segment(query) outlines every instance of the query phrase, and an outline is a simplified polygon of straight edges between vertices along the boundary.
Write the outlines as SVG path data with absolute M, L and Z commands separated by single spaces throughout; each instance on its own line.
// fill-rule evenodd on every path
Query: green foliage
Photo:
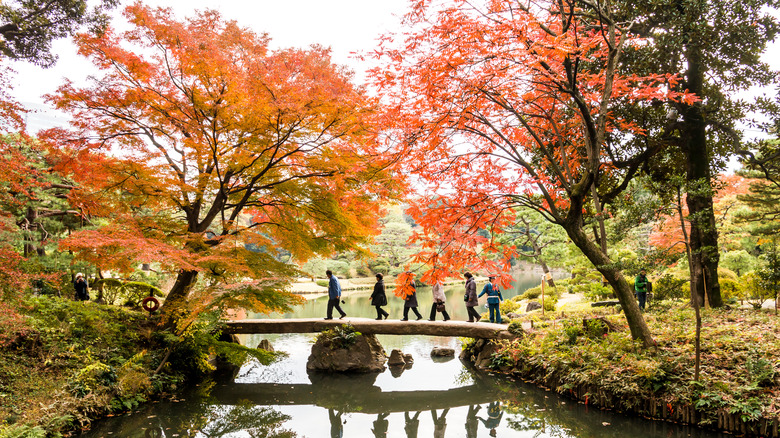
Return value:
M 775 384 L 775 379 L 778 375 L 778 372 L 770 361 L 764 358 L 757 358 L 749 357 L 746 362 L 746 368 L 751 384 L 757 387 L 769 386 Z
M 104 303 L 112 305 L 128 305 L 136 307 L 140 306 L 143 299 L 148 296 L 156 296 L 160 297 L 164 296 L 163 292 L 157 287 L 148 283 L 137 281 L 128 281 L 112 278 L 106 278 L 94 281 L 90 286 L 93 289 L 102 289 L 102 296 Z
M 667 272 L 653 282 L 653 292 L 655 301 L 661 301 L 671 299 L 680 299 L 686 296 L 684 286 L 688 284 L 687 280 L 677 278 Z
M 582 326 L 579 322 L 575 320 L 568 319 L 563 321 L 563 332 L 565 339 L 566 343 L 571 344 L 576 344 L 577 338 L 583 334 L 583 330 Z
M 600 282 L 594 282 L 587 284 L 586 288 L 584 293 L 586 298 L 591 301 L 601 301 L 606 299 L 613 295 L 613 291 L 611 287 L 605 286 Z
M 355 330 L 354 326 L 347 324 L 343 324 L 332 329 L 326 330 L 322 332 L 317 336 L 317 340 L 325 339 L 329 341 L 331 349 L 347 349 L 356 343 L 358 338 L 363 335 L 361 333 Z
M 329 281 L 327 280 L 316 280 L 316 284 L 319 286 L 328 288 L 327 287 L 329 286 Z
M 74 394 L 80 397 L 83 397 L 98 390 L 99 388 L 112 386 L 117 380 L 117 376 L 115 370 L 111 367 L 100 362 L 96 362 L 88 365 L 77 372 L 73 379 L 68 382 L 69 390 Z
M 524 334 L 523 325 L 521 321 L 519 320 L 512 320 L 508 325 L 507 330 L 514 335 L 519 337 L 523 335 Z
M 506 314 L 512 312 L 516 312 L 520 309 L 520 305 L 517 301 L 511 300 L 504 300 L 500 303 L 499 308 L 502 314 Z

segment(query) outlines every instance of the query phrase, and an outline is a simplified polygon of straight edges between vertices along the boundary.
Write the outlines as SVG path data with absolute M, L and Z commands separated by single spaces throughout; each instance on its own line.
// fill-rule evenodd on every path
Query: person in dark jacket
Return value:
M 478 297 L 476 291 L 476 283 L 471 273 L 467 272 L 463 275 L 466 279 L 464 300 L 466 304 L 467 312 L 469 317 L 468 322 L 478 322 L 482 318 L 475 309 L 478 304 Z
M 489 282 L 484 287 L 482 291 L 477 298 L 487 295 L 487 302 L 489 309 L 489 317 L 491 323 L 502 323 L 499 305 L 503 298 L 496 282 L 495 277 L 489 277 Z
M 326 319 L 331 321 L 334 307 L 340 314 L 340 319 L 343 319 L 347 314 L 342 310 L 339 304 L 341 297 L 341 288 L 337 278 L 332 272 L 331 270 L 327 270 L 326 275 L 329 280 L 329 284 L 328 288 L 329 298 L 327 305 L 327 312 Z
M 370 297 L 372 306 L 375 306 L 377 312 L 377 316 L 376 320 L 388 319 L 389 313 L 380 307 L 387 305 L 387 300 L 385 286 L 383 282 L 383 276 L 381 273 L 377 273 L 376 276 L 377 282 L 376 282 L 372 293 Z
M 644 311 L 646 302 L 649 282 L 647 278 L 645 269 L 641 269 L 640 273 L 635 279 L 634 286 L 635 290 L 635 294 L 637 298 L 639 307 L 639 308 Z
M 406 296 L 405 299 L 403 317 L 402 321 L 408 321 L 408 315 L 410 308 L 417 317 L 417 321 L 423 318 L 417 309 L 418 305 L 417 297 L 416 292 L 415 280 L 413 278 L 410 285 L 412 289 L 412 293 Z
M 88 291 L 88 284 L 84 277 L 82 273 L 77 273 L 74 283 L 75 297 L 77 301 L 87 301 L 90 299 Z

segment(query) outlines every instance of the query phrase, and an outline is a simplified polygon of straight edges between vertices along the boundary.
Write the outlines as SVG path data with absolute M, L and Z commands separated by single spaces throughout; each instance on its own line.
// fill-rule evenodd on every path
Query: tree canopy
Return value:
M 49 100 L 74 115 L 71 130 L 49 132 L 48 139 L 59 147 L 59 169 L 67 169 L 84 188 L 73 196 L 88 214 L 113 218 L 111 225 L 75 234 L 62 245 L 103 268 L 127 268 L 134 263 L 156 260 L 178 276 L 164 307 L 183 307 L 200 272 L 209 277 L 209 284 L 235 283 L 243 279 L 257 279 L 256 289 L 245 285 L 219 297 L 246 296 L 248 290 L 281 292 L 292 273 L 291 268 L 274 257 L 279 247 L 302 259 L 352 247 L 374 232 L 380 200 L 397 195 L 402 186 L 385 171 L 389 164 L 376 142 L 372 124 L 375 104 L 350 82 L 350 72 L 331 63 L 328 51 L 319 47 L 269 51 L 267 35 L 257 35 L 210 10 L 178 22 L 169 9 L 151 9 L 136 3 L 124 12 L 133 28 L 120 34 L 110 28 L 101 34 L 82 34 L 76 39 L 80 52 L 91 59 L 104 73 L 83 88 L 67 82 Z

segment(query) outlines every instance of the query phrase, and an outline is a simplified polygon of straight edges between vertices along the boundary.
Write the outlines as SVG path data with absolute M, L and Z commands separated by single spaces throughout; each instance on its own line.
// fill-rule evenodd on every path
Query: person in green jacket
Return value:
M 649 282 L 647 278 L 645 269 L 641 269 L 640 274 L 636 276 L 634 284 L 635 292 L 638 302 L 640 309 L 644 311 L 646 302 Z

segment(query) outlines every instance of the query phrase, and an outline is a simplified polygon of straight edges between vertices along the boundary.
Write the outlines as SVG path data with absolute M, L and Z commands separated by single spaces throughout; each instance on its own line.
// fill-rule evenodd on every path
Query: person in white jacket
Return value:
M 450 318 L 445 308 L 446 296 L 445 296 L 442 284 L 440 282 L 436 282 L 432 288 L 433 298 L 433 303 L 430 314 L 429 321 L 435 321 L 436 317 L 436 311 L 441 312 L 445 321 L 449 320 Z

